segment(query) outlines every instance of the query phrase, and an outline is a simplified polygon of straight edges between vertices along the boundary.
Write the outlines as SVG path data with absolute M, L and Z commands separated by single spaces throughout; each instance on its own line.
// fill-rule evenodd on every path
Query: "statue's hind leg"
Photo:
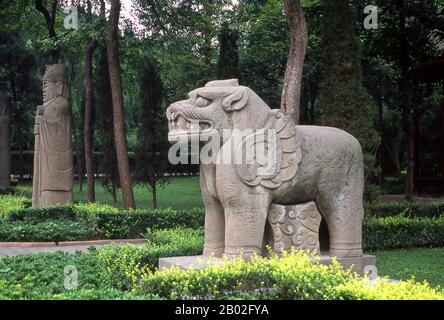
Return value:
M 321 214 L 325 219 L 327 224 L 330 239 L 329 244 L 329 255 L 339 257 L 357 257 L 362 256 L 362 223 L 363 215 L 362 198 L 347 199 L 343 198 L 342 201 L 337 201 L 338 197 L 332 197 L 334 198 L 319 199 L 317 203 Z

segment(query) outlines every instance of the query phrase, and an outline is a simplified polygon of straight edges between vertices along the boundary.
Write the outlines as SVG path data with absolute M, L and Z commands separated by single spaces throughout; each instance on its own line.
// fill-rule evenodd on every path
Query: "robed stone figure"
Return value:
M 43 78 L 43 105 L 37 106 L 37 111 L 34 130 L 35 138 L 34 168 L 33 183 L 33 194 L 32 203 L 33 207 L 42 207 L 50 205 L 65 204 L 72 203 L 73 199 L 73 168 L 72 145 L 71 110 L 67 99 L 68 95 L 68 71 L 65 65 L 58 64 L 48 66 Z

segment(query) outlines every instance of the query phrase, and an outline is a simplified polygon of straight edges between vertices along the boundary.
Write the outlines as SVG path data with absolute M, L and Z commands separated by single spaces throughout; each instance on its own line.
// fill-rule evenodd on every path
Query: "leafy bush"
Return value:
M 43 208 L 23 208 L 12 210 L 10 210 L 6 218 L 7 221 L 23 221 L 35 223 L 42 222 L 49 220 L 55 221 L 59 219 L 75 219 L 76 215 L 74 211 L 72 206 L 65 205 L 61 206 L 51 206 Z
M 439 290 L 430 288 L 427 283 L 419 284 L 411 281 L 392 283 L 382 279 L 371 282 L 348 271 L 344 271 L 336 261 L 330 266 L 321 265 L 303 251 L 285 253 L 282 257 L 273 257 L 269 259 L 255 256 L 249 264 L 241 259 L 225 261 L 223 265 L 208 265 L 201 269 L 184 271 L 175 268 L 144 275 L 140 284 L 135 289 L 136 294 L 154 294 L 167 299 L 237 299 L 245 297 L 259 299 L 292 299 L 299 300 L 338 299 L 342 300 L 363 299 L 444 299 L 444 293 Z
M 24 185 L 20 186 L 13 186 L 13 183 L 11 183 L 11 187 L 4 188 L 0 188 L 0 195 L 13 195 L 25 197 L 31 199 L 32 195 L 32 188 L 33 187 Z
M 26 208 L 31 206 L 31 202 L 28 198 L 20 196 L 10 195 L 5 195 L 0 195 L 0 218 L 4 218 L 8 216 L 11 211 L 18 209 Z
M 436 218 L 415 218 L 398 215 L 400 216 L 377 218 L 370 218 L 365 220 L 363 228 L 363 245 L 365 250 L 373 250 L 397 248 L 410 248 L 428 246 L 444 246 L 444 215 Z
M 138 246 L 134 245 L 109 246 L 98 249 L 92 248 L 86 253 L 78 252 L 74 254 L 69 254 L 60 252 L 52 253 L 23 255 L 14 257 L 5 257 L 0 260 L 0 299 L 154 299 L 162 298 L 152 294 L 135 295 L 121 290 L 131 290 L 141 277 L 145 274 L 156 269 L 160 257 L 175 255 L 195 255 L 201 253 L 203 244 L 203 229 L 196 230 L 184 228 L 176 228 L 168 230 L 149 231 L 150 236 L 149 245 Z M 64 289 L 64 270 L 65 266 L 75 266 L 78 272 L 78 288 L 73 290 Z M 171 242 L 165 240 L 171 237 Z
M 375 203 L 365 205 L 365 215 L 368 216 L 382 217 L 391 216 L 396 216 L 400 214 L 403 214 L 414 217 L 436 217 L 444 214 L 444 202 L 440 201 L 425 203 L 410 203 L 406 201 L 401 201 L 397 202 Z
M 0 299 L 46 299 L 58 294 L 66 294 L 67 291 L 64 286 L 64 278 L 65 280 L 64 268 L 71 265 L 76 267 L 78 272 L 78 290 L 99 288 L 100 289 L 111 288 L 104 280 L 100 271 L 100 267 L 94 253 L 88 254 L 81 253 L 69 254 L 59 252 L 48 254 L 36 254 L 24 255 L 13 257 L 5 257 L 0 260 Z
M 76 240 L 95 239 L 108 239 L 137 238 L 149 227 L 159 229 L 180 227 L 198 227 L 203 225 L 204 221 L 203 209 L 195 209 L 186 211 L 169 209 L 139 210 L 120 211 L 113 207 L 97 203 L 91 204 L 80 203 L 69 206 L 56 206 L 43 208 L 9 209 L 2 222 L 0 218 L 0 241 L 37 241 L 72 240 L 73 232 L 66 230 L 66 237 L 63 239 L 63 233 L 51 235 L 47 230 L 46 225 L 60 225 L 58 229 L 77 227 L 79 236 Z M 25 231 L 20 230 L 30 230 L 27 236 Z M 36 234 L 40 234 L 38 238 L 33 238 Z M 67 221 L 71 219 L 71 226 Z M 47 235 L 46 239 L 41 237 Z
M 197 255 L 202 253 L 203 245 L 203 229 L 175 228 L 174 229 L 158 230 L 148 230 L 148 242 L 146 246 L 124 245 L 104 247 L 98 251 L 98 259 L 107 272 L 108 277 L 107 281 L 119 289 L 128 289 L 133 287 L 142 275 L 157 268 L 159 258 L 163 257 L 178 256 Z
M 37 222 L 35 223 L 28 221 L 13 221 L 4 223 L 0 223 L 0 239 L 3 241 L 52 241 L 57 242 L 61 241 L 88 240 L 96 237 L 96 231 L 94 225 L 88 224 L 81 221 L 76 221 L 68 219 L 59 219 L 54 221 L 50 220 Z
M 113 246 L 70 254 L 60 252 L 47 254 L 34 254 L 11 257 L 5 257 L 0 260 L 0 299 L 196 299 L 363 299 L 444 299 L 444 293 L 439 289 L 431 289 L 426 283 L 420 284 L 411 281 L 391 283 L 381 280 L 370 282 L 342 269 L 336 262 L 329 266 L 320 265 L 306 253 L 301 251 L 284 254 L 282 258 L 274 257 L 270 259 L 255 257 L 251 264 L 238 260 L 228 261 L 222 266 L 208 266 L 202 270 L 181 271 L 174 269 L 158 272 L 156 268 L 159 258 L 165 256 L 197 255 L 201 253 L 203 241 L 203 229 L 196 230 L 184 228 L 177 228 L 168 230 L 148 231 L 149 239 L 148 245 L 140 246 L 133 245 Z M 68 290 L 63 286 L 66 275 L 64 271 L 66 266 L 75 266 L 78 275 L 77 288 Z

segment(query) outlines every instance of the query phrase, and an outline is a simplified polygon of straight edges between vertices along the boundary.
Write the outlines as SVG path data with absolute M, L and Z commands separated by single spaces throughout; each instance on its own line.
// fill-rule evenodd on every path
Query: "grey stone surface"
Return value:
M 352 266 L 352 271 L 357 273 L 363 275 L 367 266 L 369 271 L 374 270 L 373 267 L 376 266 L 376 257 L 373 255 L 362 255 L 361 257 L 339 258 L 337 258 L 338 262 L 342 265 L 344 269 L 348 269 Z M 328 255 L 321 255 L 320 260 L 321 264 L 330 265 L 332 261 L 332 257 Z
M 277 254 L 283 250 L 288 250 L 292 247 L 299 249 L 306 249 L 320 252 L 319 237 L 319 230 L 322 217 L 319 213 L 314 202 L 310 202 L 302 205 L 285 206 L 281 205 L 271 204 L 268 213 L 269 233 L 266 228 L 265 239 L 266 242 Z
M 9 107 L 7 98 L 4 92 L 0 91 L 0 188 L 9 187 L 10 185 L 10 163 L 11 159 L 10 142 L 10 124 Z
M 189 269 L 200 269 L 205 267 L 208 265 L 223 264 L 223 259 L 214 257 L 202 256 L 183 256 L 181 257 L 168 257 L 159 259 L 159 269 L 161 270 L 167 268 L 173 267 L 177 267 L 184 270 Z
M 205 267 L 208 265 L 223 264 L 224 260 L 222 258 L 218 258 L 205 256 L 183 256 L 181 257 L 168 257 L 159 259 L 159 269 L 161 270 L 166 268 L 175 267 L 183 270 L 192 269 L 200 269 Z M 346 258 L 337 258 L 338 262 L 346 269 L 352 267 L 352 271 L 362 275 L 364 274 L 364 270 L 366 266 L 376 266 L 376 257 L 371 255 L 363 255 L 362 257 Z M 319 260 L 321 264 L 330 265 L 332 260 L 331 256 L 325 255 L 321 255 Z
M 69 253 L 74 253 L 77 251 L 87 251 L 91 247 L 98 248 L 111 245 L 120 245 L 126 243 L 131 243 L 135 245 L 145 245 L 145 243 L 143 242 L 136 243 L 132 242 L 127 242 L 124 241 L 111 244 L 83 244 L 64 246 L 56 246 L 50 245 L 46 246 L 32 247 L 6 246 L 7 245 L 0 246 L 0 258 L 4 256 L 13 256 L 29 254 L 42 253 L 51 253 L 59 251 Z
M 267 219 L 271 205 L 294 206 L 314 202 L 320 214 L 327 223 L 329 235 L 329 255 L 340 257 L 362 257 L 363 190 L 364 182 L 362 153 L 360 144 L 353 136 L 339 129 L 328 127 L 294 125 L 290 117 L 280 110 L 271 110 L 260 97 L 247 87 L 239 86 L 236 79 L 211 82 L 189 93 L 189 99 L 172 103 L 166 111 L 169 124 L 169 141 L 191 141 L 199 137 L 201 152 L 210 144 L 208 137 L 214 137 L 223 144 L 215 156 L 225 160 L 225 153 L 233 149 L 247 154 L 252 146 L 275 151 L 271 161 L 258 161 L 237 163 L 224 161 L 200 163 L 200 183 L 205 210 L 205 242 L 203 255 L 208 256 L 213 253 L 218 257 L 225 253 L 229 257 L 237 256 L 242 252 L 246 258 L 254 254 L 263 254 L 267 226 L 271 228 Z M 254 133 L 239 138 L 235 131 L 269 129 L 270 135 L 258 140 Z M 308 235 L 301 235 L 304 241 L 308 240 Z M 224 134 L 230 129 L 231 134 Z
M 37 111 L 34 130 L 35 138 L 34 168 L 33 181 L 33 194 L 32 203 L 33 207 L 41 207 L 50 205 L 65 204 L 72 203 L 73 199 L 73 168 L 72 145 L 71 110 L 67 99 L 68 95 L 68 70 L 64 65 L 56 64 L 48 67 L 43 77 L 43 105 L 37 106 Z

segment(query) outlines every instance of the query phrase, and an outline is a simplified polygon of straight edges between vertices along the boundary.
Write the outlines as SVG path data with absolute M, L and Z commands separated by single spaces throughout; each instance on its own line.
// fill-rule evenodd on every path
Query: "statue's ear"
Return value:
M 64 86 L 62 82 L 61 83 L 60 81 L 56 83 L 56 90 L 57 96 L 61 96 L 63 93 L 63 86 Z
M 247 104 L 248 100 L 248 92 L 246 88 L 240 87 L 235 92 L 227 96 L 223 99 L 222 104 L 223 107 L 226 112 L 231 112 L 240 110 Z

